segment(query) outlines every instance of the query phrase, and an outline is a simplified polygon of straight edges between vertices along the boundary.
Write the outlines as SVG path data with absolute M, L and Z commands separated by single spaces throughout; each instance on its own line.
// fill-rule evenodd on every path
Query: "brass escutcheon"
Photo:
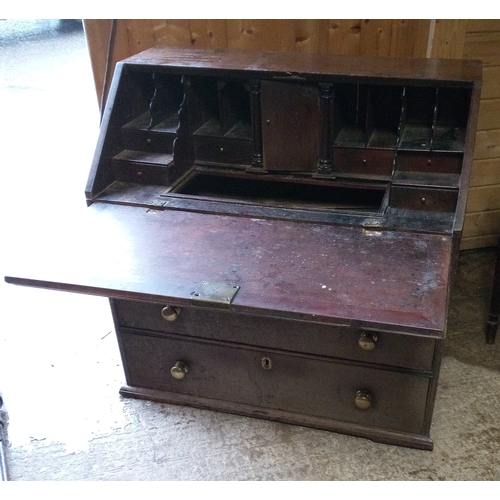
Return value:
M 266 370 L 271 370 L 272 368 L 272 360 L 268 357 L 263 357 L 261 361 L 262 368 Z

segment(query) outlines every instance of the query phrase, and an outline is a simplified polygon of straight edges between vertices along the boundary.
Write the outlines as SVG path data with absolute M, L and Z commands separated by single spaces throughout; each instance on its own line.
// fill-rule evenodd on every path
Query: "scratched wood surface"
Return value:
M 227 283 L 241 287 L 230 305 L 235 312 L 250 313 L 339 324 L 378 327 L 388 330 L 414 332 L 424 336 L 442 338 L 445 330 L 449 282 L 451 236 L 385 231 L 373 231 L 360 228 L 253 218 L 140 208 L 96 203 L 85 210 L 80 220 L 63 234 L 55 228 L 38 239 L 36 232 L 25 236 L 30 241 L 37 241 L 37 256 L 23 257 L 33 249 L 20 237 L 13 249 L 17 259 L 11 260 L 6 279 L 9 283 L 128 299 L 188 305 L 202 283 Z
M 203 20 L 123 19 L 115 20 L 84 20 L 98 99 L 102 106 L 116 62 L 155 45 L 188 46 L 195 48 L 228 48 L 378 56 L 410 57 L 469 58 L 482 60 L 484 64 L 482 96 L 471 183 L 461 249 L 477 248 L 496 244 L 500 233 L 500 214 L 496 200 L 500 192 L 500 20 L 491 19 L 481 20 L 428 19 L 392 20 L 377 19 L 347 20 L 303 19 L 281 20 L 274 19 L 256 20 Z
M 115 62 L 156 45 L 185 46 L 196 48 L 232 48 L 248 50 L 266 50 L 357 55 L 369 55 L 403 57 L 407 56 L 426 57 L 431 22 L 427 20 L 273 20 L 161 20 L 134 20 L 120 19 L 115 21 L 109 20 L 84 20 L 98 97 L 106 92 Z M 445 38 L 447 31 L 460 32 L 463 24 L 456 26 L 444 21 L 434 32 Z M 461 47 L 448 43 L 446 52 L 461 55 Z M 437 49 L 435 56 L 439 57 Z

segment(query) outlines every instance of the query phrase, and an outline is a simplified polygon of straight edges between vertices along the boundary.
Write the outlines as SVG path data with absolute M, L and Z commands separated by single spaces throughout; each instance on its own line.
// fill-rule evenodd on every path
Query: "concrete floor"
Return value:
M 0 386 L 9 415 L 7 454 L 9 478 L 14 481 L 204 480 L 209 481 L 260 480 L 316 481 L 351 480 L 455 480 L 500 481 L 500 343 L 485 345 L 484 334 L 494 262 L 494 250 L 488 249 L 462 253 L 450 311 L 449 329 L 431 434 L 436 446 L 433 453 L 379 444 L 361 438 L 208 411 L 122 398 L 117 392 L 124 380 L 107 299 L 2 285 L 2 327 L 0 331 Z M 2 271 L 15 256 L 10 253 L 9 243 L 20 231 L 41 235 L 46 224 L 72 225 L 72 214 L 85 210 L 84 188 L 99 127 L 99 115 L 83 31 L 60 30 L 56 22 L 28 22 L 18 28 L 21 35 L 11 38 L 7 34 L 14 21 L 0 21 L 0 94 L 2 153 L 1 233 L 7 236 L 2 243 Z

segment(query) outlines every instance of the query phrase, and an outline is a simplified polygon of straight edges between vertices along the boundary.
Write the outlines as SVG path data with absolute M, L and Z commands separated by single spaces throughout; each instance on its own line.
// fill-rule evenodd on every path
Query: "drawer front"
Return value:
M 391 177 L 395 152 L 391 150 L 355 148 L 334 148 L 333 157 L 333 171 L 336 172 L 358 174 L 363 174 L 369 176 L 378 176 Z
M 163 165 L 142 163 L 140 164 L 123 161 L 113 160 L 113 167 L 115 178 L 118 181 L 158 185 L 169 185 L 175 178 L 168 165 Z
M 125 150 L 126 149 L 149 152 L 166 153 L 173 153 L 173 142 L 176 136 L 174 133 L 159 132 L 128 128 L 122 128 L 121 132 Z
M 373 363 L 385 364 L 419 370 L 431 371 L 435 344 L 435 340 L 418 337 L 380 332 L 370 332 L 362 339 L 363 332 L 353 328 L 233 313 L 228 311 L 222 311 L 194 308 L 183 308 L 174 321 L 166 321 L 162 315 L 162 310 L 165 306 L 159 304 L 114 300 L 113 309 L 117 326 L 167 334 L 174 333 L 181 334 L 191 338 L 204 338 L 284 350 Z
M 398 152 L 396 159 L 396 169 L 406 171 L 460 174 L 463 158 L 463 154 L 430 153 L 432 152 Z
M 458 190 L 450 189 L 436 189 L 424 187 L 422 188 L 406 186 L 400 186 L 392 185 L 390 193 L 390 206 L 394 208 L 431 211 L 442 212 L 455 212 L 458 194 Z
M 214 342 L 187 341 L 173 336 L 164 339 L 132 334 L 122 334 L 121 339 L 128 375 L 127 383 L 132 386 L 249 405 L 254 407 L 287 411 L 307 415 L 351 422 L 409 432 L 422 432 L 429 379 L 407 374 L 335 363 L 322 359 L 290 355 L 259 349 L 237 348 Z M 365 400 L 360 392 L 372 398 L 368 408 L 359 409 L 356 404 L 356 398 Z M 176 366 L 184 375 L 183 379 L 174 378 L 170 370 Z
M 211 162 L 231 164 L 237 164 L 250 165 L 252 158 L 252 145 L 250 141 L 238 140 L 232 140 L 218 139 L 210 137 L 193 136 L 194 152 L 196 160 Z

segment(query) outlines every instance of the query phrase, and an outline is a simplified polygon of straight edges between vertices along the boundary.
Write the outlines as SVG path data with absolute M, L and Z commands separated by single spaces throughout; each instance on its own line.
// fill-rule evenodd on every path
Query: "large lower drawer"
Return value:
M 183 308 L 174 321 L 166 321 L 161 314 L 165 305 L 151 303 L 114 300 L 112 302 L 116 321 L 119 327 L 123 327 L 160 333 L 175 333 L 190 337 L 211 339 L 284 350 L 400 367 L 431 372 L 436 340 L 414 336 L 375 331 L 368 332 L 355 328 L 274 318 L 198 308 Z
M 132 386 L 248 405 L 257 408 L 278 410 L 412 433 L 422 433 L 427 396 L 430 379 L 405 373 L 339 363 L 315 356 L 299 356 L 265 349 L 236 347 L 213 341 L 192 341 L 177 337 L 159 338 L 133 334 L 121 334 L 122 352 L 124 356 L 128 384 Z M 176 366 L 188 369 L 182 379 L 175 378 L 171 373 L 171 369 Z

